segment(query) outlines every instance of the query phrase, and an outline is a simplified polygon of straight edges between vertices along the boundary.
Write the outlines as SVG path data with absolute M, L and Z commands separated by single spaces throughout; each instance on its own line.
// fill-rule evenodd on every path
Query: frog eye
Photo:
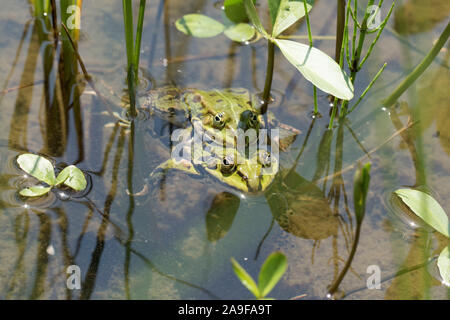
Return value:
M 224 126 L 225 122 L 225 117 L 223 113 L 217 113 L 213 118 L 213 126 L 218 129 L 220 129 Z
M 271 156 L 269 152 L 264 150 L 262 150 L 259 152 L 258 161 L 263 167 L 270 167 L 272 160 Z
M 257 114 L 256 114 L 252 112 L 251 113 L 249 119 L 250 123 L 252 127 L 256 127 L 257 126 L 259 122 L 258 123 L 258 118 Z
M 245 124 L 245 130 L 249 128 L 257 128 L 259 124 L 258 115 L 254 112 L 250 110 L 245 110 L 241 115 L 241 122 L 242 120 Z
M 222 173 L 227 174 L 229 174 L 235 171 L 236 169 L 236 165 L 234 161 L 233 157 L 229 156 L 225 156 L 222 160 L 221 167 L 220 165 Z

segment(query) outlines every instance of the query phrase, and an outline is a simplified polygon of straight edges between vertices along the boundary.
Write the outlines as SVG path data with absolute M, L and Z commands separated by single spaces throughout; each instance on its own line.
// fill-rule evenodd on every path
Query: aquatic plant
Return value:
M 438 202 L 430 195 L 420 190 L 402 188 L 404 189 L 399 189 L 394 192 L 412 212 L 423 220 L 434 229 L 445 236 L 450 239 L 450 222 L 448 216 Z M 446 285 L 450 287 L 450 245 L 447 245 L 441 252 L 438 258 L 437 265 L 442 278 Z
M 359 241 L 361 230 L 362 223 L 365 215 L 366 202 L 370 181 L 370 172 L 371 164 L 367 163 L 359 168 L 355 173 L 354 178 L 353 195 L 354 209 L 357 223 L 356 228 L 355 235 L 350 253 L 345 265 L 334 283 L 330 286 L 327 297 L 329 298 L 335 299 L 335 294 L 338 290 L 339 286 L 344 278 L 350 267 L 354 257 Z
M 303 2 L 283 0 L 269 0 L 269 11 L 272 24 L 272 28 L 271 32 L 267 31 L 263 26 L 252 0 L 243 0 L 243 4 L 248 18 L 260 36 L 268 40 L 268 60 L 265 85 L 263 95 L 263 100 L 267 102 L 270 96 L 270 90 L 271 86 L 274 62 L 274 45 L 278 46 L 285 57 L 302 75 L 316 87 L 340 99 L 349 100 L 353 98 L 353 86 L 345 72 L 341 68 L 333 59 L 319 49 L 313 47 L 312 44 L 309 20 L 307 13 L 311 10 L 313 1 L 309 1 L 303 0 Z M 217 21 L 211 19 L 201 15 L 188 15 L 178 20 L 176 25 L 179 30 L 187 34 L 199 37 L 211 36 L 219 34 L 223 31 L 217 26 Z M 309 45 L 304 44 L 290 40 L 281 39 L 280 36 L 286 29 L 305 16 L 306 14 L 310 40 Z M 209 22 L 216 26 L 214 34 L 210 32 Z
M 135 89 L 138 82 L 138 72 L 140 53 L 140 49 L 143 27 L 145 7 L 146 5 L 146 0 L 140 0 L 136 33 L 136 37 L 134 40 L 133 23 L 133 14 L 131 5 L 131 1 L 123 0 L 123 14 L 126 45 L 127 65 L 127 80 L 130 102 L 130 115 L 133 119 L 137 115 L 136 106 L 136 94 Z
M 378 15 L 384 0 L 380 0 L 378 5 L 374 5 L 374 0 L 369 0 L 365 8 L 363 20 L 360 23 L 357 18 L 358 10 L 358 0 L 348 0 L 343 31 L 341 49 L 339 63 L 342 69 L 345 61 L 350 71 L 350 80 L 353 85 L 355 82 L 357 73 L 361 70 L 363 66 L 370 56 L 384 29 L 390 17 L 396 1 L 393 2 L 385 19 L 373 28 L 369 28 L 376 16 Z M 348 110 L 348 100 L 342 102 L 339 116 L 342 118 L 355 109 L 375 83 L 384 70 L 387 64 L 385 62 L 380 69 L 352 107 Z M 375 37 L 371 43 L 365 55 L 363 55 L 363 50 L 367 35 L 372 33 L 376 33 Z M 334 100 L 332 113 L 329 124 L 330 129 L 333 125 L 334 119 L 337 113 L 338 107 L 337 96 Z M 353 26 L 352 39 L 350 42 L 349 29 L 349 25 L 350 17 L 353 21 Z
M 17 162 L 20 168 L 28 174 L 49 186 L 41 185 L 27 187 L 19 191 L 19 194 L 26 197 L 37 197 L 48 193 L 52 188 L 64 185 L 76 191 L 81 191 L 85 189 L 87 185 L 85 177 L 82 171 L 74 165 L 70 165 L 66 167 L 56 176 L 55 175 L 53 164 L 47 159 L 41 156 L 34 154 L 21 154 L 17 159 Z
M 235 259 L 231 258 L 231 262 L 235 273 L 245 287 L 258 299 L 266 299 L 267 294 L 271 291 L 281 278 L 287 269 L 287 258 L 282 252 L 273 252 L 265 261 L 260 270 L 258 281 L 258 286 L 253 279 L 247 272 Z

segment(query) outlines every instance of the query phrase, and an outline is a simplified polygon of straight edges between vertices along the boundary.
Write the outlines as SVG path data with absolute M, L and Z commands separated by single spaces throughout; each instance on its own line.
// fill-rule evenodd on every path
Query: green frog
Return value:
M 245 132 L 249 129 L 254 129 L 257 134 L 263 121 L 262 117 L 254 107 L 256 97 L 251 97 L 249 93 L 246 89 L 236 88 L 223 89 L 221 90 L 215 89 L 208 91 L 193 89 L 181 89 L 169 86 L 155 90 L 151 90 L 141 101 L 141 105 L 144 109 L 148 109 L 150 113 L 158 116 L 173 124 L 178 127 L 184 127 L 191 126 L 195 129 L 200 129 L 205 131 L 203 133 L 215 139 L 217 143 L 222 143 L 225 145 L 232 145 L 237 132 L 240 129 Z
M 150 91 L 140 102 L 143 109 L 169 122 L 182 131 L 179 135 L 185 138 L 175 146 L 189 156 L 178 159 L 172 157 L 157 167 L 150 175 L 150 180 L 156 180 L 159 172 L 169 169 L 181 170 L 194 175 L 206 175 L 212 177 L 233 188 L 245 192 L 253 193 L 264 191 L 274 179 L 279 167 L 278 158 L 271 156 L 271 148 L 259 149 L 260 133 L 264 128 L 278 129 L 279 134 L 274 141 L 283 152 L 292 143 L 300 131 L 290 126 L 278 122 L 272 113 L 268 113 L 266 118 L 269 126 L 265 125 L 264 118 L 255 107 L 257 100 L 256 96 L 251 96 L 248 90 L 239 88 L 205 90 L 189 89 L 179 89 L 172 86 Z M 245 134 L 245 148 L 241 149 L 236 148 L 237 137 L 241 132 Z M 196 135 L 203 135 L 200 144 L 194 144 Z

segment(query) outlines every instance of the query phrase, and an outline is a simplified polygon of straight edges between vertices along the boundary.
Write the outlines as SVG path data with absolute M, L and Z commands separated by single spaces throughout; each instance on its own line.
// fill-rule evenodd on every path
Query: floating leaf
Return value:
M 70 165 L 63 169 L 58 176 L 56 180 L 56 185 L 63 183 L 67 186 L 77 191 L 80 191 L 85 189 L 87 185 L 87 182 L 84 175 L 82 171 L 75 166 L 74 165 Z
M 276 37 L 300 19 L 305 16 L 305 13 L 303 1 L 282 1 L 280 4 L 272 32 L 272 37 Z M 306 4 L 308 12 L 311 10 L 312 6 L 307 0 L 307 4 Z
M 251 26 L 249 24 L 243 23 L 238 23 L 240 24 L 233 25 L 227 28 L 224 32 L 225 35 L 229 38 L 234 41 L 242 42 L 250 40 L 255 34 L 255 29 Z
M 259 278 L 259 291 L 262 297 L 265 297 L 273 288 L 278 282 L 281 278 L 285 272 L 287 268 L 287 260 L 285 255 L 280 252 L 274 252 L 267 258 L 262 267 L 260 271 Z
M 400 189 L 395 191 L 395 194 L 399 196 L 404 203 L 409 207 L 412 212 L 421 218 L 432 227 L 439 232 L 448 237 L 450 237 L 450 225 L 448 217 L 445 212 L 436 200 L 431 196 L 424 192 L 418 190 L 412 189 Z
M 302 74 L 305 78 L 311 82 L 317 87 L 323 91 L 328 93 L 340 99 L 349 100 L 353 98 L 353 86 L 351 83 L 349 78 L 336 62 L 333 59 L 323 52 L 313 47 L 293 41 L 276 39 L 275 42 L 289 62 L 295 66 Z
M 299 70 L 306 79 L 322 90 L 333 95 L 338 98 L 346 100 L 353 98 L 353 86 L 345 73 L 333 59 L 323 52 L 313 47 L 300 43 L 288 40 L 282 40 L 276 39 L 275 42 L 279 47 L 284 55 L 288 60 L 292 64 Z
M 38 155 L 34 154 L 22 154 L 16 159 L 21 169 L 35 178 L 52 186 L 55 184 L 55 178 L 54 169 L 52 163 L 47 159 Z
M 262 25 L 255 7 L 252 0 L 243 0 L 244 2 L 244 6 L 248 16 L 251 22 L 259 33 L 261 33 L 264 37 L 269 38 L 269 36 Z
M 36 197 L 41 196 L 49 192 L 51 188 L 52 187 L 36 186 L 31 186 L 33 187 L 28 187 L 21 190 L 20 190 L 19 194 L 26 197 Z
M 200 38 L 204 38 L 213 37 L 218 35 L 224 31 L 225 27 L 223 24 L 205 15 L 199 14 L 187 14 L 182 17 L 175 22 L 175 25 L 178 30 L 188 35 Z
M 246 21 L 248 18 L 245 9 L 244 5 L 243 0 L 225 0 L 224 3 L 224 11 L 228 19 L 234 22 L 234 23 L 238 23 Z M 255 0 L 253 0 L 254 3 Z
M 260 293 L 258 287 L 253 279 L 245 270 L 235 259 L 231 258 L 231 262 L 235 273 L 241 281 L 244 286 L 251 292 L 252 292 L 254 296 L 258 298 L 260 297 Z
M 450 246 L 447 246 L 447 247 L 443 249 L 438 258 L 437 264 L 439 269 L 440 274 L 445 284 L 445 285 L 450 286 Z

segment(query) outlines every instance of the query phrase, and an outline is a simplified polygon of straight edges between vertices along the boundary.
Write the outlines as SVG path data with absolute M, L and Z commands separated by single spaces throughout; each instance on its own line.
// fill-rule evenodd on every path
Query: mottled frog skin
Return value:
M 243 133 L 250 129 L 254 129 L 256 133 L 246 141 L 247 146 L 258 142 L 257 137 L 260 129 L 265 128 L 263 117 L 254 106 L 257 99 L 246 90 L 241 88 L 215 89 L 209 91 L 193 89 L 181 89 L 173 87 L 163 87 L 159 89 L 150 91 L 141 102 L 141 106 L 149 111 L 150 115 L 155 115 L 171 123 L 177 127 L 183 128 L 190 139 L 185 139 L 179 147 L 184 148 L 190 153 L 191 157 L 180 160 L 170 159 L 159 166 L 149 175 L 151 180 L 156 178 L 161 169 L 175 169 L 184 171 L 194 175 L 206 175 L 212 177 L 233 188 L 241 191 L 254 193 L 264 191 L 273 180 L 278 170 L 278 159 L 271 157 L 270 151 L 264 150 L 257 150 L 251 154 L 247 152 L 241 153 L 235 148 L 235 138 L 240 129 Z M 271 128 L 277 127 L 281 130 L 279 143 L 282 150 L 292 143 L 299 131 L 289 126 L 278 123 L 272 114 L 268 114 L 267 118 Z M 202 153 L 200 154 L 192 149 L 194 133 L 202 133 L 208 135 L 210 142 L 202 145 Z M 204 162 L 205 157 L 210 160 Z
M 193 126 L 195 129 L 202 128 L 206 134 L 222 139 L 224 143 L 233 143 L 238 129 L 245 131 L 249 129 L 255 129 L 257 133 L 262 122 L 262 117 L 254 107 L 249 92 L 245 89 L 238 88 L 224 89 L 221 90 L 215 89 L 208 91 L 193 89 L 180 89 L 172 87 L 165 87 L 149 92 L 142 104 L 143 108 L 177 126 L 182 127 Z M 221 133 L 219 137 L 216 137 L 218 130 Z

